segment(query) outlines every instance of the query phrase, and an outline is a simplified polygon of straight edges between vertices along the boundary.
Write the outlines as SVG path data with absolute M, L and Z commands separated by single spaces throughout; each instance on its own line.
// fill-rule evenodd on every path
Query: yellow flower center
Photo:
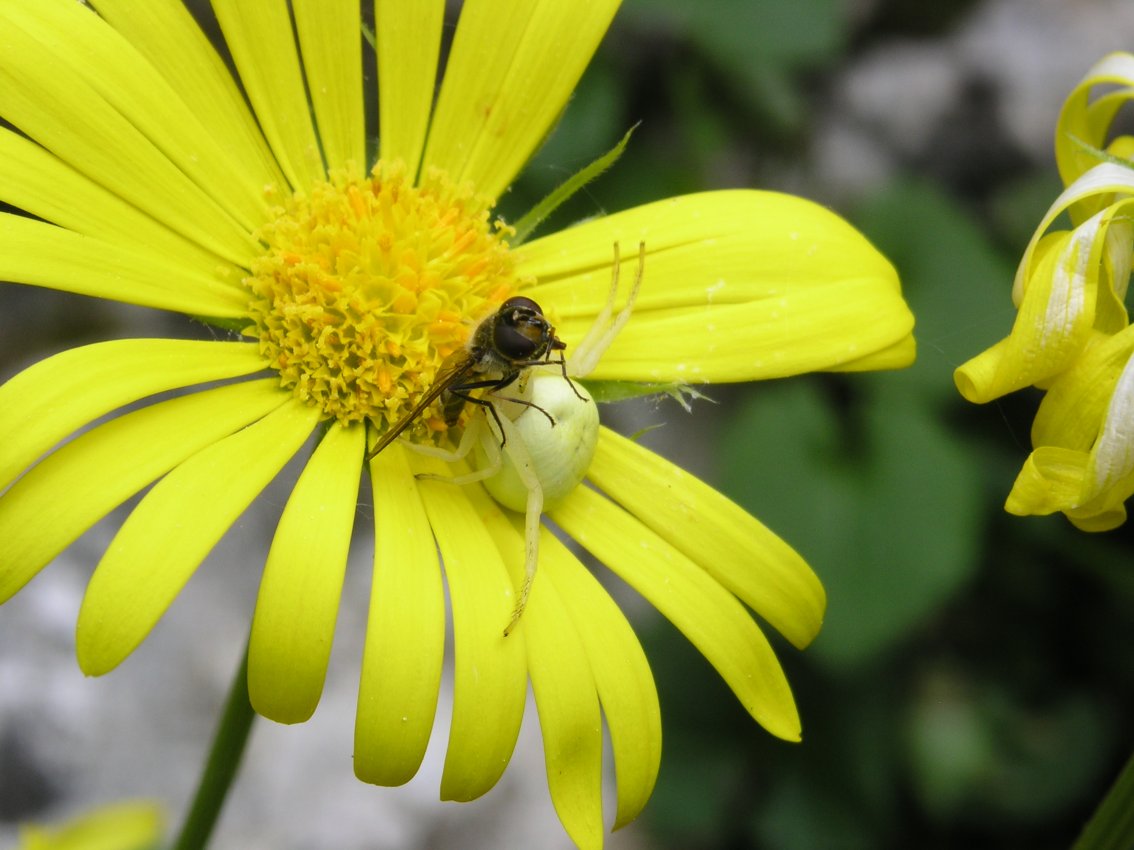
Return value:
M 298 398 L 321 408 L 326 416 L 347 424 L 369 419 L 381 434 L 402 418 L 433 383 L 444 359 L 464 345 L 476 323 L 520 287 L 502 226 L 490 222 L 490 204 L 434 169 L 416 186 L 400 163 L 378 163 L 368 178 L 359 179 L 340 174 L 288 199 L 259 235 L 267 250 L 253 264 L 247 283 L 254 296 L 250 307 L 264 356 Z M 418 441 L 440 442 L 446 427 L 437 402 L 405 434 Z

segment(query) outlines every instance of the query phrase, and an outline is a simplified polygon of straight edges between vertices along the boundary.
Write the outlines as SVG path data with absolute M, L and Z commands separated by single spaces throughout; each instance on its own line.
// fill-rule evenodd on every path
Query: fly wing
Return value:
M 477 361 L 466 349 L 453 354 L 443 362 L 434 381 L 418 400 L 411 410 L 407 413 L 385 432 L 376 444 L 365 456 L 364 463 L 368 462 L 391 443 L 447 389 L 472 371 Z

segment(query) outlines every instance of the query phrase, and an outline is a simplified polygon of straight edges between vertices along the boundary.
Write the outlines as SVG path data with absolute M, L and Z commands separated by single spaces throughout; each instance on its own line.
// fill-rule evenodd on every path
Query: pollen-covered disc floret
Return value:
M 432 384 L 444 359 L 464 345 L 475 324 L 519 288 L 512 258 L 503 239 L 507 231 L 490 221 L 490 205 L 469 187 L 454 185 L 443 172 L 431 171 L 415 186 L 402 165 L 379 162 L 366 179 L 333 174 L 330 180 L 289 198 L 259 234 L 267 249 L 254 263 L 247 282 L 254 295 L 250 308 L 264 356 L 299 399 L 321 407 L 327 417 L 348 423 L 370 419 L 380 433 L 399 420 Z M 415 440 L 437 442 L 446 425 L 437 410 L 430 409 L 406 435 Z

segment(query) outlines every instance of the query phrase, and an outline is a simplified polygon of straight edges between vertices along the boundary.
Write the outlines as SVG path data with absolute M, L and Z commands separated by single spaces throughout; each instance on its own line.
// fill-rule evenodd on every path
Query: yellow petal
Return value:
M 201 450 L 167 474 L 147 494 L 128 517 L 106 551 L 90 580 L 79 614 L 75 643 L 80 667 L 88 675 L 102 675 L 117 666 L 142 642 L 195 570 L 224 533 L 307 439 L 320 415 L 317 409 L 292 399 L 253 424 Z
M 166 153 L 88 81 L 88 75 L 100 73 L 94 66 L 80 68 L 63 61 L 44 61 L 52 39 L 38 39 L 29 31 L 30 9 L 40 4 L 10 4 L 0 7 L 0 28 L 4 33 L 4 50 L 0 52 L 0 113 L 16 127 L 92 179 L 201 246 L 236 264 L 245 264 L 255 252 L 255 244 L 247 230 L 242 228 L 225 209 L 190 179 Z M 93 21 L 97 21 L 93 13 L 69 3 Z
M 361 10 L 357 0 L 293 0 L 292 7 L 312 106 L 318 126 L 323 153 L 329 168 L 347 168 L 352 175 L 360 176 L 366 171 L 365 132 L 363 112 Z
M 1134 493 L 1134 358 L 1126 363 L 1115 385 L 1100 428 L 1098 437 L 1091 449 L 1087 473 L 1087 486 L 1082 505 L 1092 514 L 1110 512 Z M 1087 510 L 1078 514 L 1085 515 Z
M 248 297 L 235 280 L 231 284 L 209 277 L 194 269 L 171 264 L 159 254 L 143 249 L 126 248 L 17 215 L 0 212 L 0 279 L 201 316 L 236 318 L 246 316 Z
M 146 249 L 160 253 L 169 262 L 207 276 L 222 274 L 235 281 L 244 274 L 238 268 L 186 239 L 88 178 L 37 144 L 14 132 L 0 128 L 0 200 L 40 218 L 68 229 L 122 246 Z
M 127 339 L 94 344 L 68 350 L 31 366 L 0 386 L 0 445 L 5 447 L 0 459 L 0 490 L 59 440 L 102 415 L 128 403 L 165 390 L 250 374 L 265 368 L 255 344 L 153 339 Z
M 395 443 L 370 461 L 374 511 L 375 542 L 374 569 L 355 726 L 354 770 L 360 780 L 381 785 L 400 785 L 410 780 L 420 767 L 434 724 L 444 654 L 445 606 L 441 570 L 430 524 L 404 450 Z
M 346 567 L 359 482 L 365 427 L 344 427 L 337 422 L 330 427 L 308 461 L 284 509 L 267 558 L 251 628 L 248 656 L 248 687 L 251 704 L 259 714 L 281 723 L 305 722 L 315 710 L 323 688 Z
M 916 358 L 916 343 L 915 338 L 911 335 L 903 338 L 894 344 L 858 359 L 847 361 L 830 368 L 835 372 L 855 372 L 898 369 L 906 367 L 913 363 Z
M 248 232 L 256 228 L 269 214 L 262 183 L 258 184 L 200 122 L 160 73 L 119 33 L 81 5 L 65 0 L 45 0 L 22 6 L 19 22 L 42 47 L 42 60 L 58 72 L 61 68 L 80 76 L 184 173 Z
M 547 778 L 553 804 L 568 834 L 579 848 L 601 848 L 603 839 L 601 780 L 602 730 L 599 701 L 588 658 L 575 627 L 553 581 L 546 578 L 533 586 L 524 622 L 529 667 L 544 746 Z M 552 538 L 545 532 L 545 540 Z
M 657 692 L 645 653 L 625 616 L 601 584 L 557 538 L 546 533 L 541 537 L 540 564 L 535 585 L 550 581 L 566 608 L 587 654 L 609 730 L 616 771 L 618 808 L 614 828 L 626 825 L 640 813 L 651 795 L 660 765 L 662 732 Z
M 545 575 L 544 564 L 549 560 L 543 545 L 551 545 L 552 535 L 541 528 L 541 567 L 534 582 L 526 609 L 515 632 L 524 632 L 528 666 L 541 727 L 548 783 L 552 802 L 569 836 L 579 848 L 601 848 L 603 836 L 602 801 L 602 729 L 599 699 L 588 656 L 581 637 L 553 580 Z M 514 581 L 523 581 L 524 570 L 523 520 L 516 515 L 505 516 L 481 488 L 469 488 L 466 492 L 509 567 Z
M 1053 381 L 1042 399 L 1032 426 L 1032 444 L 1037 447 L 1048 445 L 1088 452 L 1095 443 L 1118 379 L 1134 352 L 1134 325 L 1117 334 L 1107 335 L 1094 332 L 1091 340 L 1069 368 Z
M 326 178 L 315 130 L 310 119 L 310 111 L 290 16 L 286 0 L 246 0 L 238 3 L 213 1 L 212 5 L 239 74 L 240 80 L 281 169 L 294 188 L 304 191 L 315 182 Z
M 1124 230 L 1129 227 L 1122 219 L 1133 200 L 1113 204 L 1072 231 L 1057 231 L 1032 242 L 1021 263 L 1016 285 L 1020 298 L 1018 314 L 1008 337 L 958 368 L 954 376 L 959 392 L 970 401 L 982 403 L 1030 385 L 1042 383 L 1067 368 L 1079 356 L 1095 329 L 1114 332 L 1126 325 L 1125 309 L 1120 302 L 1126 285 L 1117 293 L 1108 270 L 1123 278 L 1130 276 L 1129 233 L 1124 240 L 1108 238 L 1113 223 Z
M 19 479 L 0 499 L 0 539 L 5 540 L 0 559 L 0 602 L 7 600 L 68 545 L 120 503 L 188 457 L 277 408 L 287 399 L 274 378 L 235 384 L 161 402 L 111 420 L 60 448 Z
M 1122 105 L 1134 97 L 1134 55 L 1116 52 L 1106 56 L 1093 66 L 1066 99 L 1057 124 L 1055 139 L 1056 157 L 1061 178 L 1065 184 L 1070 184 L 1098 163 L 1098 159 L 1082 147 L 1083 143 L 1097 149 L 1105 149 L 1111 121 Z M 1094 87 L 1103 87 L 1104 94 L 1092 99 Z
M 1051 377 L 1067 365 L 1085 343 L 1090 333 L 1092 316 L 1084 313 L 1085 299 L 1081 286 L 1083 279 L 1066 273 L 1066 261 L 1073 252 L 1069 249 L 1071 233 L 1064 232 L 1050 235 L 1039 247 L 1034 282 L 1027 288 L 1009 336 L 957 368 L 953 376 L 959 393 L 970 402 L 983 403 Z M 1054 319 L 1049 332 L 1049 317 Z
M 843 367 L 908 340 L 914 320 L 901 296 L 895 269 L 855 229 L 825 209 L 799 198 L 768 192 L 737 190 L 690 195 L 654 203 L 584 223 L 517 248 L 519 274 L 537 276 L 539 283 L 526 292 L 557 319 L 556 329 L 570 346 L 582 338 L 607 298 L 614 242 L 622 247 L 621 287 L 626 293 L 637 267 L 637 244 L 644 240 L 646 251 L 643 282 L 633 316 L 592 375 L 594 379 L 704 382 L 749 380 Z M 912 356 L 908 342 L 897 351 Z
M 1106 245 L 1105 234 L 1113 226 L 1126 238 L 1117 241 L 1129 244 L 1130 228 L 1125 211 L 1133 201 L 1128 197 L 1134 190 L 1134 170 L 1114 163 L 1105 162 L 1091 169 L 1066 188 L 1051 205 L 1038 226 L 1018 266 L 1013 286 L 1013 301 L 1020 306 L 1026 289 L 1036 278 L 1033 267 L 1042 261 L 1038 250 L 1053 225 L 1064 215 L 1079 209 L 1090 209 L 1092 214 L 1076 217 L 1075 238 L 1084 245 L 1090 244 L 1091 259 L 1097 262 L 1103 255 L 1114 264 L 1114 278 L 1111 283 L 1121 297 L 1129 281 L 1117 270 L 1124 267 L 1128 272 L 1130 267 L 1129 251 L 1123 251 L 1121 244 Z M 1085 256 L 1067 264 L 1073 268 L 1089 269 Z
M 140 4 L 134 0 L 95 0 L 90 4 L 157 69 L 175 90 L 188 109 L 238 163 L 252 185 L 264 187 L 283 184 L 283 176 L 228 69 L 181 0 L 148 0 Z
M 675 548 L 609 500 L 587 488 L 579 486 L 550 516 L 560 527 L 636 589 L 685 635 L 717 670 L 753 718 L 773 734 L 791 742 L 800 738 L 800 723 L 790 688 L 769 643 L 743 605 L 729 592 Z
M 603 427 L 588 477 L 604 492 L 741 599 L 800 649 L 812 641 L 822 625 L 826 602 L 824 590 L 816 575 L 797 552 L 735 503 L 684 470 L 629 439 Z
M 456 181 L 472 181 L 478 192 L 495 199 L 510 184 L 562 111 L 619 5 L 618 0 L 591 0 L 587 2 L 563 2 L 559 0 L 529 0 L 520 4 L 509 0 L 469 0 L 463 5 L 430 130 L 423 166 L 439 166 Z
M 1088 453 L 1054 447 L 1041 447 L 1034 450 L 1025 463 L 1006 502 L 1005 508 L 1008 512 L 1018 516 L 1045 515 L 1069 508 L 1077 503 L 1082 492 L 1088 459 Z
M 420 481 L 419 489 L 442 556 L 452 612 L 454 652 L 454 681 L 453 714 L 441 786 L 441 799 L 463 801 L 474 799 L 492 788 L 507 765 L 516 742 L 523 713 L 526 684 L 525 652 L 522 630 L 515 630 L 507 639 L 502 634 L 511 617 L 514 591 L 511 579 L 491 536 L 462 488 L 442 481 Z M 450 475 L 450 466 L 431 459 L 413 458 L 414 471 Z
M 1077 527 L 1089 531 L 1110 530 L 1125 522 L 1126 512 L 1123 504 L 1134 492 L 1134 409 L 1134 327 L 1129 327 L 1114 336 L 1097 334 L 1074 365 L 1056 379 L 1044 398 L 1033 427 L 1033 444 L 1037 447 L 1023 467 L 1008 498 L 1005 509 L 1017 515 L 1046 514 L 1061 510 Z
M 1094 454 L 1049 446 L 1041 446 L 1032 452 L 1022 468 L 1006 501 L 1005 511 L 1018 516 L 1046 515 L 1061 511 L 1081 530 L 1090 532 L 1107 531 L 1121 526 L 1126 520 L 1125 500 L 1134 492 L 1134 476 L 1129 473 L 1123 478 L 1113 482 L 1116 486 L 1098 493 L 1096 497 L 1085 502 L 1085 495 L 1097 488 L 1093 466 Z
M 434 95 L 445 7 L 445 0 L 419 0 L 410 4 L 399 0 L 375 0 L 375 22 L 377 49 L 380 158 L 386 161 L 403 160 L 410 174 L 416 174 L 421 157 Z

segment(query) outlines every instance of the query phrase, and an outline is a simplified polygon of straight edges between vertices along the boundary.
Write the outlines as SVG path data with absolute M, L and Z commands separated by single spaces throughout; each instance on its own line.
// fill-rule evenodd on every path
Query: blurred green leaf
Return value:
M 847 39 L 847 23 L 842 4 L 832 0 L 705 0 L 697 4 L 680 0 L 636 0 L 627 4 L 626 15 L 636 17 L 641 26 L 662 24 L 690 41 L 709 63 L 719 70 L 740 101 L 746 102 L 782 126 L 798 126 L 804 111 L 802 99 L 792 78 L 801 71 L 829 64 L 839 56 Z
M 861 446 L 852 447 L 836 428 L 833 412 L 813 383 L 797 381 L 767 388 L 741 410 L 724 436 L 724 488 L 799 550 L 818 572 L 828 591 L 828 616 L 812 652 L 830 664 L 847 667 L 867 661 L 925 623 L 966 581 L 975 568 L 982 523 L 978 462 L 929 408 L 909 396 L 893 376 L 859 376 L 856 385 L 872 384 L 861 403 Z
M 595 152 L 606 150 L 634 119 L 623 120 L 626 92 L 609 64 L 596 61 L 586 71 L 560 119 L 530 162 L 526 165 L 515 184 L 498 200 L 498 209 L 506 220 L 515 221 L 569 177 L 594 159 Z M 585 188 L 555 219 L 560 222 L 587 217 L 604 211 Z
M 917 320 L 918 362 L 912 371 L 896 374 L 930 396 L 943 400 L 958 398 L 951 373 L 958 366 L 1008 334 L 1016 314 L 1010 297 L 1015 261 L 997 252 L 988 232 L 981 229 L 967 211 L 930 184 L 909 181 L 892 184 L 861 208 L 853 220 L 897 268 L 905 294 Z
M 826 850 L 875 850 L 879 847 L 878 838 L 860 809 L 852 801 L 822 792 L 814 787 L 813 775 L 803 774 L 788 777 L 776 783 L 772 797 L 755 818 L 753 832 L 762 840 L 758 846 L 790 849 L 819 848 Z
M 991 196 L 988 210 L 991 224 L 996 230 L 997 237 L 1017 247 L 1020 255 L 1051 205 L 1062 191 L 1062 185 L 1055 170 L 1043 169 L 1005 183 Z
M 1065 693 L 1042 705 L 1029 705 L 998 683 L 975 682 L 960 672 L 935 670 L 928 674 L 917 697 L 913 700 L 907 726 L 908 756 L 912 788 L 929 814 L 941 823 L 1032 822 L 1075 804 L 1082 789 L 1098 772 L 1110 735 L 1094 700 L 1081 693 Z

